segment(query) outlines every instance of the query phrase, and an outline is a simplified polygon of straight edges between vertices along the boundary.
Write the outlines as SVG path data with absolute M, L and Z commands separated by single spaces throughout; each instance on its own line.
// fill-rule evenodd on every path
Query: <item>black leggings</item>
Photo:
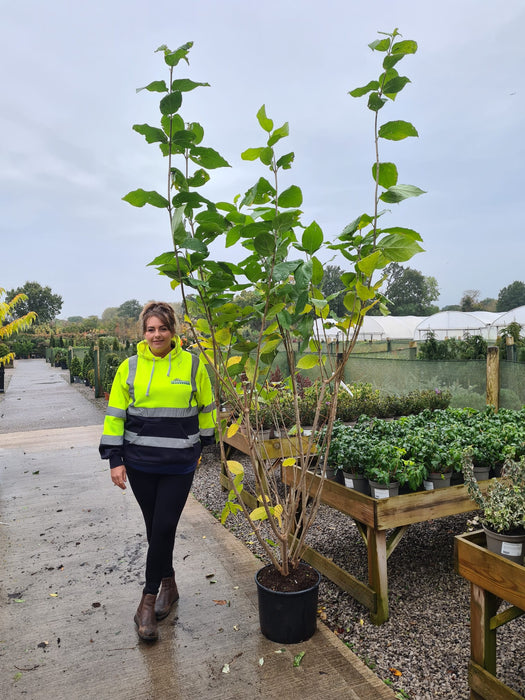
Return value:
M 141 509 L 145 521 L 148 544 L 148 549 L 146 561 L 146 582 L 143 593 L 157 595 L 162 578 L 173 576 L 173 553 L 176 530 L 192 484 L 194 472 L 182 475 L 169 475 L 149 474 L 127 467 L 126 469 L 132 491 Z

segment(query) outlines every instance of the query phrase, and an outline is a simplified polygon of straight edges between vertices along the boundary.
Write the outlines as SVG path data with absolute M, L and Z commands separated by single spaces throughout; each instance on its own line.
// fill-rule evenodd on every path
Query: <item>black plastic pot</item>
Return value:
M 260 572 L 273 566 L 269 565 L 259 570 L 255 576 L 258 593 L 259 613 L 260 626 L 262 634 L 269 640 L 283 644 L 296 644 L 307 640 L 315 634 L 317 623 L 318 593 L 321 574 L 311 567 L 317 575 L 317 582 L 311 587 L 305 590 L 297 592 L 284 592 L 271 590 L 260 583 L 258 577 Z M 310 566 L 303 563 L 302 566 Z

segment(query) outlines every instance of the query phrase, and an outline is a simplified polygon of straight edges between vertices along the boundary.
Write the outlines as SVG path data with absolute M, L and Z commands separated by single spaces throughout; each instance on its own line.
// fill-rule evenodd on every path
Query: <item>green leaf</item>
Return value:
M 176 113 L 179 109 L 182 103 L 182 94 L 179 92 L 174 92 L 167 95 L 160 101 L 159 106 L 160 110 L 163 115 L 171 115 Z
M 404 54 L 398 54 L 396 55 L 390 55 L 386 56 L 383 62 L 383 68 L 386 70 L 392 69 L 404 56 Z
M 319 365 L 319 356 L 312 354 L 308 354 L 303 356 L 298 360 L 297 365 L 297 369 L 302 369 L 307 370 Z
M 302 237 L 302 246 L 306 252 L 311 255 L 317 251 L 321 246 L 323 242 L 323 233 L 319 225 L 314 220 L 304 231 Z
M 205 169 L 199 169 L 194 172 L 193 176 L 189 177 L 187 180 L 187 184 L 191 187 L 198 187 L 202 186 L 210 180 L 210 176 Z
M 157 127 L 152 127 L 147 124 L 137 124 L 132 126 L 133 130 L 142 135 L 146 138 L 147 143 L 162 142 L 167 142 L 167 137 L 163 130 Z
M 254 204 L 263 204 L 269 201 L 271 197 L 275 196 L 275 188 L 264 178 L 260 178 L 252 188 L 246 192 L 240 205 L 241 207 L 246 206 L 251 206 Z
M 353 97 L 359 97 L 363 96 L 369 92 L 379 90 L 380 85 L 377 80 L 370 81 L 366 86 L 356 88 L 348 93 Z
M 161 118 L 161 124 L 164 131 L 168 136 L 178 131 L 185 131 L 185 124 L 183 118 L 178 114 L 170 116 L 164 114 Z
M 356 291 L 357 295 L 360 300 L 365 301 L 373 298 L 375 295 L 374 291 L 367 286 L 362 284 L 358 279 L 356 285 Z
M 388 260 L 392 262 L 404 262 L 410 259 L 416 254 L 424 250 L 417 242 L 405 236 L 391 234 L 382 239 L 379 244 L 379 248 Z
M 164 80 L 159 81 L 153 81 L 148 85 L 144 87 L 135 89 L 137 93 L 143 90 L 147 90 L 151 92 L 168 92 L 167 86 Z
M 397 234 L 406 236 L 412 240 L 422 241 L 421 235 L 414 230 L 402 227 L 391 227 L 383 229 L 377 232 L 383 234 L 388 233 Z
M 197 122 L 191 122 L 188 126 L 188 130 L 195 134 L 194 144 L 198 144 L 202 142 L 204 135 L 204 130 L 202 126 Z
M 233 246 L 240 238 L 241 232 L 239 227 L 233 227 L 227 232 L 226 236 L 226 240 L 225 244 L 226 248 Z
M 383 93 L 390 97 L 400 92 L 404 87 L 407 83 L 411 82 L 409 78 L 401 76 L 397 76 L 386 83 L 383 88 Z
M 266 132 L 270 133 L 273 128 L 273 121 L 266 116 L 265 105 L 262 105 L 257 114 L 257 118 L 260 125 Z
M 137 189 L 137 190 L 130 192 L 121 199 L 137 207 L 141 207 L 147 204 L 160 208 L 169 208 L 169 201 L 155 191 L 146 191 L 142 189 Z
M 398 174 L 396 164 L 387 162 L 385 163 L 379 163 L 379 171 L 378 184 L 386 189 L 397 184 Z M 373 178 L 376 182 L 377 170 L 377 163 L 374 163 L 372 169 Z
M 294 160 L 294 152 L 289 153 L 284 155 L 279 158 L 276 163 L 277 167 L 286 170 L 291 168 L 291 165 Z
M 301 189 L 297 185 L 292 185 L 287 189 L 282 192 L 279 196 L 277 202 L 279 207 L 289 208 L 293 208 L 298 207 L 302 204 L 303 200 Z
M 374 92 L 370 94 L 367 105 L 370 110 L 377 112 L 383 107 L 387 100 L 385 97 L 380 97 L 378 93 Z
M 301 652 L 294 656 L 293 667 L 299 667 L 305 654 L 305 652 Z
M 377 268 L 379 259 L 381 255 L 380 251 L 376 250 L 373 253 L 359 261 L 357 264 L 358 269 L 366 275 L 370 277 Z
M 289 126 L 287 121 L 285 124 L 274 131 L 273 132 L 268 140 L 267 144 L 270 148 L 281 139 L 289 135 Z
M 185 148 L 189 148 L 195 141 L 195 135 L 193 131 L 185 130 L 179 130 L 172 133 L 171 140 L 172 143 L 178 146 L 181 146 Z
M 416 54 L 418 46 L 416 41 L 410 40 L 405 40 L 398 42 L 394 43 L 392 47 L 392 54 L 400 54 L 404 55 L 409 54 Z
M 381 194 L 380 198 L 383 202 L 390 203 L 397 203 L 411 197 L 415 197 L 425 193 L 422 189 L 412 185 L 396 185 L 391 187 Z
M 199 239 L 195 237 L 189 236 L 183 241 L 179 244 L 181 248 L 193 250 L 201 253 L 208 254 L 208 249 L 206 245 Z
M 262 233 L 255 237 L 253 242 L 255 250 L 260 255 L 265 257 L 270 255 L 274 253 L 275 247 L 275 241 L 273 236 L 269 233 Z
M 177 79 L 172 82 L 171 87 L 172 91 L 186 92 L 191 91 L 201 86 L 211 86 L 206 82 L 195 82 L 189 79 Z
M 187 233 L 184 224 L 184 207 L 178 207 L 173 212 L 171 225 L 172 229 L 172 236 L 174 244 L 177 246 L 186 239 Z
M 190 159 L 195 163 L 203 167 L 203 168 L 212 169 L 223 167 L 230 167 L 229 163 L 216 151 L 212 148 L 198 147 L 193 147 L 189 154 Z
M 164 45 L 160 47 L 156 50 L 159 51 L 164 50 L 164 58 L 167 65 L 172 67 L 177 66 L 180 60 L 184 60 L 188 63 L 187 55 L 193 44 L 193 42 L 188 42 L 172 52 Z
M 312 285 L 319 285 L 322 281 L 324 274 L 324 269 L 322 264 L 317 257 L 313 256 L 312 259 Z
M 252 161 L 258 159 L 261 153 L 264 149 L 264 147 L 259 147 L 255 148 L 249 148 L 245 150 L 245 151 L 241 153 L 241 160 Z
M 369 44 L 369 47 L 373 50 L 379 51 L 383 52 L 388 50 L 390 46 L 390 41 L 389 39 L 385 39 L 379 40 L 379 39 Z
M 272 148 L 268 147 L 262 149 L 262 151 L 260 155 L 260 159 L 263 164 L 267 166 L 270 166 L 272 162 L 274 156 L 274 152 Z
M 408 122 L 399 120 L 388 122 L 382 125 L 379 130 L 378 135 L 382 138 L 395 141 L 402 140 L 408 137 L 417 137 L 418 133 L 414 126 Z

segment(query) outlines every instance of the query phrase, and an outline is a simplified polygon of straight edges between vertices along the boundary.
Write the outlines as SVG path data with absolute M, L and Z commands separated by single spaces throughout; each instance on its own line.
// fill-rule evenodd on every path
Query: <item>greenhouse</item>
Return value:
M 416 326 L 413 337 L 416 340 L 426 340 L 428 333 L 433 333 L 437 340 L 443 340 L 449 338 L 463 339 L 466 334 L 473 335 L 480 335 L 486 339 L 496 339 L 497 331 L 494 323 L 503 314 L 483 311 L 470 312 L 452 311 L 442 311 L 424 319 Z

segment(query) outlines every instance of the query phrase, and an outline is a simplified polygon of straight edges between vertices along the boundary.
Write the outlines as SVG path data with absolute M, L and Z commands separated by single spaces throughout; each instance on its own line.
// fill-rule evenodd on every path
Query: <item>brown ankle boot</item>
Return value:
M 179 596 L 174 574 L 171 577 L 163 578 L 161 582 L 161 586 L 155 605 L 155 614 L 158 621 L 166 617 L 169 613 L 174 602 L 178 600 Z
M 158 637 L 157 623 L 155 615 L 155 606 L 156 596 L 152 594 L 143 594 L 141 600 L 135 615 L 134 620 L 138 628 L 138 634 L 141 639 L 148 641 L 155 641 Z

